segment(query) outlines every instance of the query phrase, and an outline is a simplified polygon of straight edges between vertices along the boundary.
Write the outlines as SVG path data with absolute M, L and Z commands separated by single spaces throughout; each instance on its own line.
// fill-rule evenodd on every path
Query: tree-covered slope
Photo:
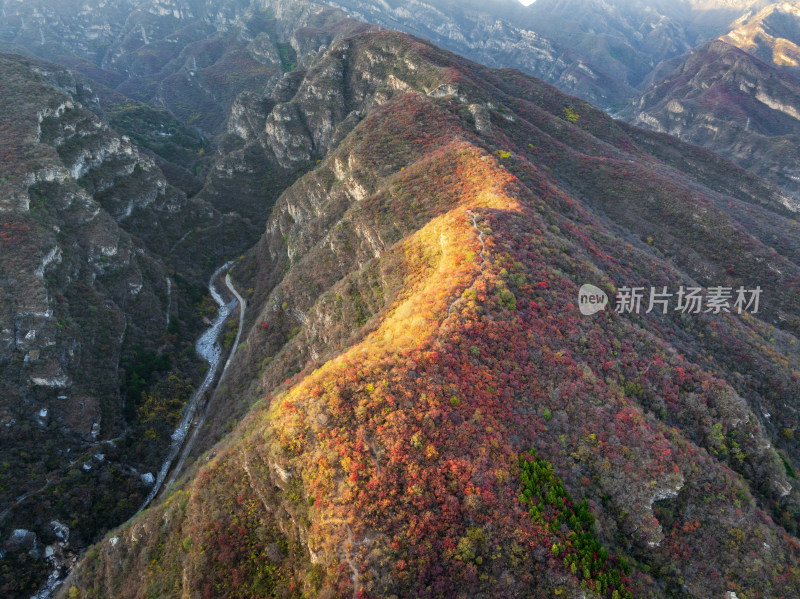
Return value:
M 3 534 L 0 592 L 5 596 L 29 596 L 39 587 L 46 564 L 46 546 L 60 554 L 56 558 L 66 562 L 107 530 L 132 515 L 149 490 L 140 475 L 157 468 L 170 435 L 169 423 L 179 411 L 200 368 L 192 349 L 202 291 L 175 275 L 161 251 L 186 228 L 203 222 L 211 208 L 195 205 L 168 183 L 154 161 L 92 112 L 98 100 L 86 83 L 58 65 L 4 53 L 0 57 L 0 147 L 0 441 L 3 457 L 0 475 L 0 525 Z M 132 356 L 141 357 L 139 391 L 152 392 L 152 404 L 167 415 L 157 423 L 138 417 L 143 399 L 130 388 L 131 372 L 126 372 Z M 179 384 L 166 384 L 172 375 Z
M 668 133 L 713 150 L 785 189 L 788 201 L 796 205 L 800 200 L 800 175 L 795 158 L 799 145 L 800 113 L 797 108 L 800 97 L 800 80 L 790 73 L 782 71 L 723 41 L 715 40 L 685 55 L 667 76 L 651 85 L 640 98 L 622 113 L 622 117 L 637 125 Z
M 285 98 L 276 138 L 295 153 L 319 147 L 319 163 L 282 194 L 272 210 L 262 239 L 234 269 L 238 286 L 252 289 L 248 331 L 213 411 L 205 447 L 179 488 L 89 551 L 61 592 L 68 597 L 251 597 L 260 596 L 601 597 L 790 597 L 799 594 L 797 405 L 800 390 L 800 239 L 795 217 L 774 187 L 708 152 L 619 123 L 587 104 L 512 70 L 492 71 L 401 34 L 380 31 L 339 40 L 309 64 Z M 652 312 L 582 316 L 577 307 L 579 287 L 589 281 L 613 297 L 622 287 L 762 287 L 759 314 Z

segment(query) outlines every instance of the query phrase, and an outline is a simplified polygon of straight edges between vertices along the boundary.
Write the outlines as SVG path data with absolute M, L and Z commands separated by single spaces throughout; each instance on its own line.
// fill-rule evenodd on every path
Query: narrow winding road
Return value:
M 148 497 L 133 517 L 137 515 L 143 510 L 162 492 L 168 490 L 182 470 L 184 463 L 194 444 L 198 431 L 204 424 L 209 407 L 216 395 L 217 390 L 235 356 L 243 330 L 246 302 L 233 285 L 229 273 L 225 278 L 226 286 L 239 304 L 239 324 L 235 342 L 211 396 L 202 411 L 201 417 L 197 421 L 196 413 L 199 402 L 210 386 L 216 376 L 216 370 L 220 349 L 217 342 L 222 325 L 232 312 L 231 304 L 226 304 L 214 286 L 214 279 L 222 272 L 231 266 L 232 261 L 217 269 L 209 281 L 209 291 L 220 307 L 217 319 L 211 327 L 201 337 L 197 343 L 198 352 L 209 361 L 209 369 L 201 385 L 194 394 L 185 408 L 181 422 L 173 435 L 173 444 L 169 454 L 163 463 L 157 479 Z M 68 582 L 73 563 L 65 569 L 62 565 L 55 565 L 47 581 L 31 599 L 50 599 L 57 588 Z M 43 488 L 19 497 L 16 502 L 0 514 L 0 521 L 12 509 L 34 494 L 42 492 L 52 483 L 48 480 Z M 179 451 L 180 461 L 173 465 Z M 190 429 L 192 435 L 185 439 Z
M 20 496 L 5 509 L 0 515 L 0 522 L 2 522 L 9 513 L 29 498 L 43 492 L 50 487 L 52 483 L 50 481 L 47 477 L 45 484 L 40 488 L 34 491 L 27 492 Z
M 164 461 L 153 486 L 148 496 L 136 514 L 145 509 L 163 490 L 168 488 L 174 481 L 192 447 L 198 429 L 205 420 L 205 409 L 199 425 L 196 418 L 200 402 L 216 378 L 222 348 L 217 344 L 222 326 L 233 310 L 233 301 L 227 304 L 214 285 L 214 281 L 222 272 L 230 267 L 233 262 L 228 262 L 214 272 L 209 282 L 209 292 L 220 307 L 217 318 L 209 329 L 201 336 L 196 345 L 197 350 L 209 363 L 209 368 L 200 386 L 194 393 L 185 407 L 179 424 L 172 436 L 172 443 L 168 456 Z M 245 301 L 234 287 L 228 274 L 226 274 L 226 285 L 239 303 L 239 328 L 235 344 L 218 380 L 221 381 L 235 353 L 243 327 Z M 180 454 L 180 459 L 175 467 L 175 461 Z
M 204 426 L 209 409 L 216 397 L 217 392 L 234 358 L 238 348 L 243 331 L 244 319 L 246 308 L 246 300 L 241 296 L 232 283 L 230 275 L 226 274 L 225 282 L 227 287 L 236 299 L 239 306 L 239 322 L 237 335 L 228 358 L 220 375 L 216 386 L 212 394 L 201 413 L 199 419 L 193 425 L 191 434 L 188 440 L 184 445 L 180 458 L 176 465 L 172 468 L 172 472 L 169 479 L 163 486 L 163 492 L 167 492 L 180 474 L 187 458 L 190 455 L 196 441 L 199 430 Z

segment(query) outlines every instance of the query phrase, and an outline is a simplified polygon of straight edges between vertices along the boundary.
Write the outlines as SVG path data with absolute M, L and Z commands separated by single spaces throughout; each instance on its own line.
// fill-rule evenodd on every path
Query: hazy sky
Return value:
M 519 0 L 522 4 L 527 6 L 528 5 L 529 5 L 536 1 L 534 0 Z

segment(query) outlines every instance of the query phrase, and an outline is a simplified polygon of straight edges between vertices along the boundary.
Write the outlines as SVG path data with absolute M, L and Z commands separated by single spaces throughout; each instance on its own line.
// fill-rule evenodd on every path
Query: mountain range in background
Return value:
M 800 9 L 796 3 L 782 2 L 770 5 L 754 14 L 752 10 L 734 22 L 730 30 L 722 39 L 742 49 L 766 62 L 783 68 L 796 75 L 800 66 Z
M 797 106 L 785 94 L 796 87 L 798 62 L 794 61 L 800 29 L 800 9 L 796 3 L 667 1 L 657 2 L 630 0 L 609 3 L 592 0 L 540 0 L 526 8 L 515 2 L 459 2 L 442 0 L 408 3 L 391 3 L 368 0 L 337 0 L 332 3 L 365 20 L 421 36 L 441 46 L 493 67 L 516 67 L 638 125 L 672 133 L 690 142 L 704 145 L 748 168 L 755 164 L 758 173 L 785 189 L 794 202 L 799 200 L 793 153 L 798 148 L 794 139 L 774 139 L 789 134 L 795 123 L 764 129 L 754 123 L 784 119 L 786 106 Z M 676 117 L 656 107 L 695 98 L 699 89 L 703 91 L 701 106 L 692 105 L 680 118 L 684 125 L 691 118 L 691 126 L 678 126 L 668 121 Z M 706 45 L 719 38 L 768 63 L 752 60 L 717 62 L 720 45 Z M 722 89 L 718 80 L 732 80 L 736 77 L 747 80 L 748 99 L 741 90 L 717 99 L 706 88 Z M 686 69 L 698 71 L 677 90 L 673 88 L 679 72 L 687 80 Z M 750 118 L 752 126 L 741 139 L 739 134 Z
M 2 0 L 0 26 L 0 440 L 0 593 L 9 597 L 551 597 L 793 597 L 800 594 L 800 430 L 800 257 L 798 144 L 797 3 L 540 0 L 528 7 L 509 1 L 130 0 L 115 3 Z M 587 318 L 577 308 L 579 288 L 589 281 L 610 298 L 626 286 L 762 288 L 759 313 L 603 312 Z M 221 327 L 220 350 L 231 364 L 198 401 L 196 427 L 169 484 L 148 509 L 137 513 L 175 443 L 173 430 L 206 373 L 193 345 L 220 308 L 205 291 L 213 272 L 230 275 L 218 303 L 244 297 L 240 335 L 235 318 Z
M 665 78 L 653 84 L 634 105 L 623 111 L 622 116 L 635 124 L 671 134 L 691 142 L 710 148 L 778 185 L 787 192 L 786 205 L 800 206 L 800 166 L 796 158 L 800 149 L 800 80 L 781 72 L 751 55 L 718 39 L 705 45 L 680 62 L 678 68 Z

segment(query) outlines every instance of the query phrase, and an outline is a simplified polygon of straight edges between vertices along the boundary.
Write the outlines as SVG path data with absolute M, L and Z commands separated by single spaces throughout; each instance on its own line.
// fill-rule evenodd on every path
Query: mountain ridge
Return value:
M 790 561 L 796 546 L 765 515 L 796 492 L 772 443 L 774 422 L 752 413 L 749 402 L 778 400 L 735 382 L 739 361 L 724 349 L 769 330 L 756 319 L 649 317 L 631 321 L 608 313 L 603 326 L 577 316 L 574 301 L 580 281 L 600 276 L 609 290 L 661 271 L 666 282 L 746 275 L 752 262 L 737 258 L 731 247 L 748 210 L 785 225 L 787 254 L 795 255 L 796 238 L 776 189 L 765 207 L 755 192 L 748 200 L 718 195 L 642 150 L 676 142 L 613 122 L 606 115 L 514 71 L 490 71 L 399 34 L 381 31 L 338 41 L 309 70 L 308 88 L 321 93 L 332 63 L 370 64 L 370 86 L 393 80 L 391 95 L 367 106 L 364 118 L 314 170 L 304 176 L 279 199 L 261 243 L 237 269 L 238 285 L 255 284 L 249 332 L 230 374 L 239 386 L 255 380 L 253 392 L 228 385 L 228 402 L 261 400 L 169 498 L 110 536 L 78 569 L 63 593 L 136 596 L 126 572 L 144 571 L 144 582 L 166 597 L 192 589 L 213 594 L 344 595 L 487 596 L 580 591 L 606 597 L 600 571 L 570 573 L 572 559 L 551 557 L 564 529 L 532 520 L 518 502 L 518 457 L 533 444 L 538 455 L 553 464 L 573 497 L 589 498 L 602 542 L 637 564 L 623 582 L 646 596 L 665 596 L 669 588 L 699 596 L 779 587 L 763 563 L 775 553 L 760 553 L 758 571 L 729 567 L 749 551 L 766 551 L 746 539 L 764 537 Z M 724 540 L 736 518 L 747 531 L 722 545 L 701 568 L 669 558 L 671 550 L 697 550 L 717 535 Z M 720 181 L 736 172 L 738 194 L 761 181 L 727 163 L 698 158 L 692 168 Z M 773 295 L 767 318 L 792 318 L 794 296 L 780 279 L 762 283 Z M 754 259 L 772 259 L 788 281 L 798 272 L 797 264 L 747 236 Z M 797 382 L 765 349 L 746 341 L 755 363 L 769 367 L 795 394 Z M 616 445 L 622 436 L 646 473 L 626 471 Z M 794 333 L 781 330 L 780 351 L 795 365 Z M 616 347 L 617 357 L 586 351 L 585 343 Z M 786 439 L 779 445 L 787 460 L 797 459 Z M 314 111 L 314 98 L 299 99 L 298 109 Z M 691 498 L 698 492 L 710 497 L 709 508 Z M 695 329 L 718 330 L 726 344 Z M 670 329 L 676 348 L 658 339 Z M 335 342 L 332 355 L 311 350 Z M 701 237 L 720 252 L 702 251 Z M 610 431 L 591 423 L 613 423 Z
M 800 34 L 798 19 L 800 15 L 800 7 L 789 2 L 781 2 L 769 6 L 754 14 L 750 12 L 736 21 L 731 31 L 720 38 L 754 55 L 764 61 L 797 73 L 797 69 L 800 65 Z
M 622 116 L 635 124 L 672 134 L 697 144 L 712 148 L 787 190 L 787 206 L 796 206 L 798 199 L 797 176 L 791 156 L 797 143 L 798 112 L 793 108 L 800 89 L 800 80 L 783 73 L 745 52 L 718 39 L 689 54 L 671 74 L 650 86 L 640 100 L 624 111 Z
M 91 545 L 58 596 L 794 596 L 800 584 L 800 451 L 792 405 L 800 397 L 800 237 L 796 204 L 768 163 L 764 180 L 706 149 L 616 120 L 580 99 L 513 69 L 490 69 L 435 47 L 430 42 L 352 20 L 345 13 L 314 2 L 155 0 L 110 9 L 97 48 L 64 16 L 5 1 L 0 37 L 81 69 L 83 76 L 37 59 L 2 54 L 4 72 L 22 73 L 4 92 L 5 133 L 14 152 L 2 156 L 4 170 L 24 179 L 39 159 L 56 180 L 11 191 L 4 178 L 0 202 L 15 202 L 15 217 L 58 226 L 61 264 L 48 243 L 3 219 L 5 305 L 15 308 L 28 295 L 17 282 L 42 270 L 45 289 L 80 291 L 56 297 L 55 310 L 98 308 L 39 340 L 45 347 L 5 360 L 5 373 L 27 373 L 77 341 L 98 349 L 109 371 L 77 368 L 73 382 L 110 401 L 106 423 L 116 418 L 122 433 L 97 452 L 54 448 L 55 432 L 86 398 L 56 397 L 44 413 L 29 410 L 1 430 L 25 464 L 46 455 L 25 493 L 37 515 L 35 522 L 13 505 L 17 485 L 4 485 L 2 592 L 26 597 L 46 573 L 42 545 L 68 560 L 133 510 L 114 494 L 147 491 L 141 475 L 160 455 L 191 384 L 203 372 L 191 348 L 214 309 L 199 286 L 220 263 L 236 259 L 231 274 L 248 306 L 240 339 L 234 322 L 222 328 L 221 345 L 239 344 L 177 484 L 147 510 Z M 762 291 L 759 313 L 578 310 L 579 289 L 588 282 L 612 299 L 631 286 L 646 290 L 701 288 L 707 303 L 714 288 Z M 661 44 L 662 34 L 674 25 L 691 37 L 719 31 L 724 13 L 689 25 L 689 4 L 643 45 L 630 40 L 640 7 L 596 21 L 625 73 L 652 52 L 679 52 Z M 762 70 L 791 94 L 790 77 L 718 41 L 698 51 L 689 82 L 717 84 L 702 53 L 717 49 L 735 84 Z M 77 230 L 52 208 L 80 200 L 98 208 L 102 226 Z M 750 122 L 753 134 L 778 136 L 787 122 L 765 117 Z M 20 402 L 17 390 L 0 407 L 40 409 L 41 394 Z M 527 30 L 528 10 L 506 5 L 518 21 L 495 31 Z M 82 250 L 107 238 L 119 238 L 117 254 Z M 477 32 L 489 32 L 485 13 L 467 9 Z M 128 341 L 107 343 L 107 329 L 124 325 Z M 583 61 L 580 53 L 557 65 L 565 73 Z M 418 14 L 447 2 L 420 2 Z M 19 431 L 38 431 L 32 444 Z

